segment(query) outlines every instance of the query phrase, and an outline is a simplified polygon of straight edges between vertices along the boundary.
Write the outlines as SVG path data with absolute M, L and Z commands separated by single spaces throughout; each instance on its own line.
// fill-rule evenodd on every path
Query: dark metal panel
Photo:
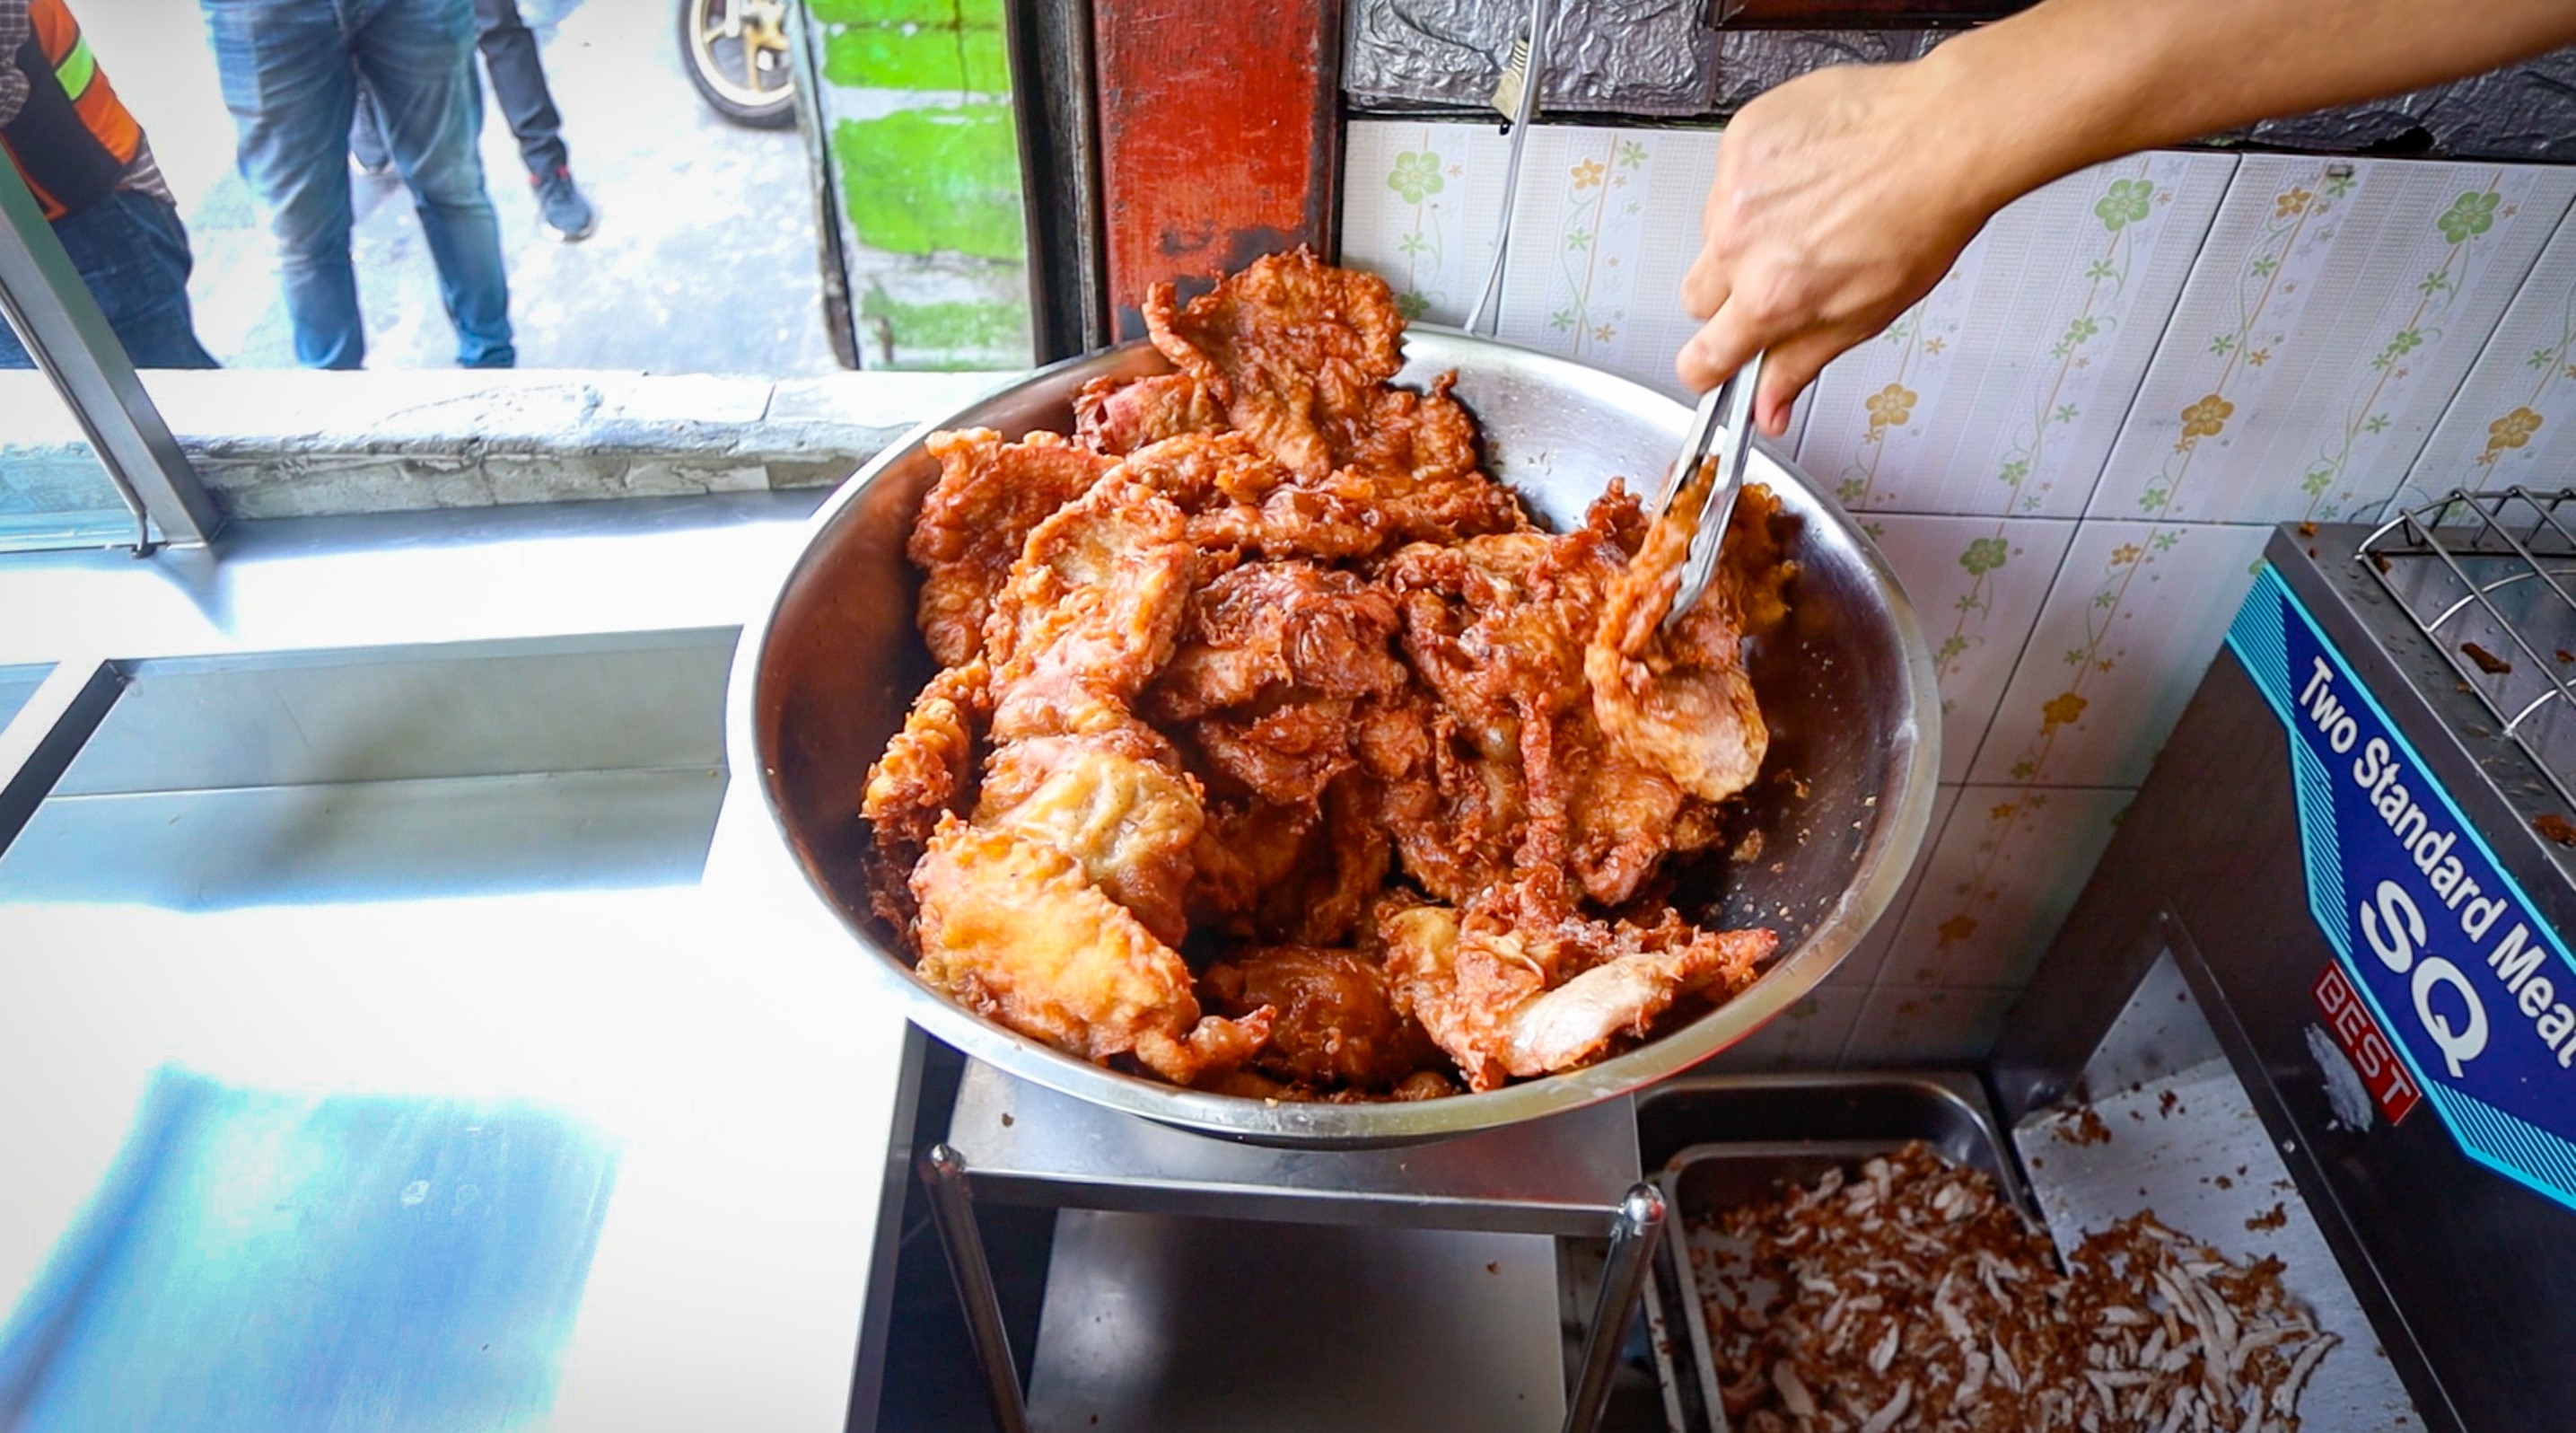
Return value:
M 1711 107 L 1729 115 L 1768 90 L 1808 72 L 1834 65 L 1891 63 L 1913 60 L 1929 50 L 1938 36 L 1922 29 L 1780 30 L 1739 30 L 1731 28 L 1720 36 L 1717 84 Z
M 2576 49 L 2567 49 L 2499 70 L 2381 100 L 2256 124 L 2245 136 L 2255 143 L 2309 151 L 2425 153 L 2450 158 L 2561 162 L 2576 157 Z
M 2031 988 L 2011 1014 L 1991 1074 L 2013 1118 L 2064 1093 L 2155 956 L 2173 951 L 2428 1423 L 2437 1428 L 2530 1428 L 2532 1411 L 2576 1401 L 2576 1367 L 2557 1355 L 2576 1334 L 2576 1262 L 2566 1254 L 2576 1223 L 2564 1208 L 2470 1161 L 2429 1108 L 2392 1127 L 2380 1118 L 2356 1128 L 2337 1117 L 2310 1028 L 2321 1021 L 2311 987 L 2333 956 L 2309 912 L 2285 732 L 2236 661 L 2215 662 Z M 2440 658 L 2350 557 L 2361 528 L 2275 536 L 2267 556 L 2551 923 L 2567 929 L 2576 905 L 2565 861 L 2525 824 L 2542 784 L 2526 758 L 2495 734 Z
M 1038 362 L 1052 362 L 1106 347 L 1110 334 L 1103 268 L 1097 121 L 1094 91 L 1091 0 L 1026 0 L 1008 6 L 1027 202 Z
M 1562 0 L 1554 7 L 1539 98 L 1545 107 L 1558 110 L 1682 116 L 1705 112 L 1713 95 L 1715 55 L 1705 0 Z M 1527 21 L 1527 0 L 1355 0 L 1350 9 L 1345 86 L 1355 102 L 1483 107 L 1490 102 L 1511 47 Z

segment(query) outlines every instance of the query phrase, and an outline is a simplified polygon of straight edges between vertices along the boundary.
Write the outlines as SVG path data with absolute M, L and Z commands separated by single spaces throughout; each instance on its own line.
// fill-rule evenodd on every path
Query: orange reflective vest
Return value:
M 86 209 L 113 194 L 142 146 L 142 129 L 117 96 L 63 0 L 30 0 L 31 35 L 6 62 L 15 64 L 29 80 L 29 96 L 19 114 L 0 133 L 0 142 L 51 220 Z

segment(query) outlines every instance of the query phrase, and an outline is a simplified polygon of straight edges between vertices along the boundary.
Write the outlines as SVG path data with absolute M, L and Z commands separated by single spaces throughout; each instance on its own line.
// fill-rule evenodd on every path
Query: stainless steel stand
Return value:
M 1167 1128 L 1027 1084 L 981 1064 L 968 1065 L 946 1142 L 922 1153 L 919 1166 L 1001 1428 L 1010 1433 L 1028 1429 L 1028 1412 L 974 1213 L 975 1202 L 1307 1224 L 1611 1238 L 1608 1262 L 1567 1407 L 1567 1433 L 1588 1433 L 1597 1426 L 1620 1349 L 1664 1231 L 1666 1202 L 1653 1184 L 1640 1182 L 1632 1102 L 1620 1099 L 1532 1123 L 1430 1145 L 1377 1150 L 1290 1150 L 1234 1143 Z

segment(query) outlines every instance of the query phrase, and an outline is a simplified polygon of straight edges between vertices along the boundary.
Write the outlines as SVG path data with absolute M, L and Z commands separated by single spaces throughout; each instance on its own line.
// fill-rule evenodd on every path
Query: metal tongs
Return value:
M 1716 479 L 1701 497 L 1702 509 L 1671 605 L 1661 627 L 1668 633 L 1706 591 L 1716 571 L 1727 528 L 1742 487 L 1752 446 L 1752 408 L 1763 359 L 1758 352 L 1723 383 L 1702 397 L 1681 450 L 1656 497 L 1649 516 L 1660 520 L 1699 474 L 1715 446 Z

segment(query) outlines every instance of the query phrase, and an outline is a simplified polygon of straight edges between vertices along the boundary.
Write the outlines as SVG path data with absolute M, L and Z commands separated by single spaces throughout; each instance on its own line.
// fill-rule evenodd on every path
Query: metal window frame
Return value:
M 119 662 L 95 659 L 75 659 L 58 662 L 17 714 L 0 727 L 0 853 L 4 855 L 121 696 L 127 675 Z
M 222 527 L 222 516 L 142 384 L 129 357 L 14 164 L 0 162 L 0 310 L 64 400 L 137 523 L 136 550 L 147 554 L 160 542 L 203 546 Z

